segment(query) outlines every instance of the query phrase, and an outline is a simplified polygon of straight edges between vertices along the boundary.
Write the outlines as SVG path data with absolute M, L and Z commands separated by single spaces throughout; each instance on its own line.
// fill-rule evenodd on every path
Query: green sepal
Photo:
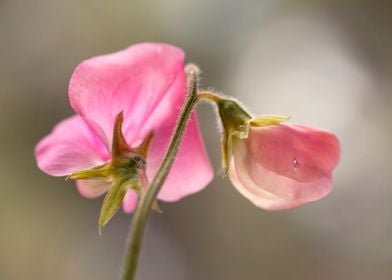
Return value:
M 227 173 L 231 158 L 233 137 L 235 136 L 241 139 L 246 139 L 248 136 L 250 125 L 249 121 L 252 119 L 251 115 L 236 101 L 232 99 L 221 98 L 216 101 L 218 108 L 219 115 L 221 119 L 223 128 L 221 139 L 222 165 L 222 171 L 225 176 Z
M 78 180 L 81 179 L 102 178 L 109 179 L 111 170 L 110 172 L 111 167 L 110 164 L 106 163 L 105 164 L 94 167 L 90 169 L 82 170 L 74 172 L 65 178 L 68 179 Z
M 128 189 L 128 185 L 132 183 L 128 180 L 118 179 L 114 180 L 105 197 L 101 209 L 98 224 L 99 234 L 101 234 L 103 228 L 117 212 L 121 206 L 126 193 Z
M 160 214 L 164 213 L 163 212 L 160 207 L 156 199 L 152 204 L 151 208 L 155 211 Z
M 261 126 L 276 125 L 289 120 L 291 118 L 289 117 L 277 115 L 262 115 L 262 116 L 250 119 L 250 125 L 253 126 Z
M 146 194 L 147 188 L 149 185 L 147 175 L 144 169 L 139 169 L 138 172 L 138 178 L 140 182 L 135 189 L 135 186 L 133 189 L 137 194 L 138 195 L 140 200 L 142 200 L 145 194 Z M 155 201 L 153 201 L 151 208 L 157 212 L 160 213 L 164 212 L 160 209 L 160 208 L 158 203 L 156 199 Z M 153 134 L 150 133 L 152 139 Z M 147 140 L 150 141 L 152 140 Z
M 131 150 L 125 139 L 125 138 L 122 132 L 123 116 L 123 112 L 120 112 L 116 117 L 113 130 L 113 134 L 112 149 L 111 153 L 112 157 L 112 160 L 122 156 L 122 155 L 127 153 L 131 151 Z
M 229 155 L 230 157 L 229 145 L 229 137 L 225 130 L 224 132 L 223 130 L 221 137 L 221 165 L 222 169 L 219 175 L 223 175 L 223 176 L 227 174 L 229 163 Z
M 153 138 L 155 134 L 154 131 L 151 131 L 145 138 L 142 142 L 138 147 L 132 149 L 134 153 L 141 155 L 143 158 L 147 158 L 148 150 Z
M 221 98 L 217 103 L 218 107 L 218 111 L 223 125 L 224 130 L 229 134 L 234 134 L 242 139 L 247 137 L 249 129 L 249 120 L 252 119 L 251 115 L 235 100 L 231 99 L 227 99 Z
M 225 176 L 227 175 L 232 155 L 232 152 L 233 142 L 236 141 L 235 137 L 242 139 L 248 138 L 247 137 L 247 133 L 245 138 L 242 134 L 242 138 L 235 132 L 229 134 L 225 132 L 224 131 L 221 137 L 221 148 L 222 158 L 221 162 L 222 166 L 222 170 L 220 171 L 220 175 Z

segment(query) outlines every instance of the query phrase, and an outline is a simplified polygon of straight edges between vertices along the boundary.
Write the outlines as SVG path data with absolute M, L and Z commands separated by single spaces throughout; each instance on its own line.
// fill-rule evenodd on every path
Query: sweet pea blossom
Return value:
M 323 198 L 331 191 L 333 182 L 332 173 L 340 158 L 340 144 L 335 135 L 323 130 L 297 125 L 293 125 L 284 123 L 288 118 L 272 115 L 253 118 L 236 100 L 222 97 L 209 93 L 201 93 L 201 97 L 213 101 L 217 104 L 220 118 L 222 122 L 222 159 L 223 166 L 235 188 L 258 207 L 268 210 L 282 210 L 297 207 L 309 202 Z
M 41 140 L 36 146 L 35 153 L 38 166 L 43 171 L 52 176 L 67 176 L 85 170 L 94 172 L 112 160 L 116 120 L 121 113 L 118 131 L 129 151 L 143 143 L 149 136 L 153 135 L 146 154 L 146 175 L 148 180 L 152 180 L 158 169 L 170 140 L 179 112 L 186 96 L 187 84 L 184 68 L 184 51 L 172 46 L 163 44 L 144 43 L 136 45 L 115 53 L 94 57 L 84 61 L 75 69 L 69 84 L 69 101 L 76 114 L 58 123 L 50 134 Z M 184 138 L 172 168 L 158 196 L 161 201 L 175 201 L 201 190 L 210 182 L 213 176 L 213 170 L 209 161 L 194 112 L 187 126 Z M 83 197 L 96 198 L 111 189 L 111 178 L 96 178 L 76 181 L 77 188 Z M 124 212 L 132 212 L 137 202 L 137 191 L 131 185 L 126 191 L 123 201 Z
M 333 182 L 332 177 L 332 171 L 336 166 L 339 160 L 340 151 L 338 139 L 331 133 L 317 129 L 303 126 L 287 124 L 277 124 L 262 126 L 251 126 L 247 138 L 234 140 L 232 148 L 232 154 L 228 173 L 232 183 L 238 191 L 257 206 L 267 210 L 282 210 L 297 207 L 309 202 L 318 200 L 324 197 L 331 191 Z

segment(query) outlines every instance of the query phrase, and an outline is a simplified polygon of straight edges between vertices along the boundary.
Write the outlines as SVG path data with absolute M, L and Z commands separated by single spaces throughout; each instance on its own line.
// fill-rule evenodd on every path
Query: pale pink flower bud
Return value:
M 321 130 L 297 125 L 283 124 L 250 126 L 247 138 L 243 139 L 234 136 L 232 146 L 232 155 L 230 159 L 228 174 L 236 189 L 258 207 L 268 210 L 279 210 L 297 207 L 309 202 L 318 200 L 326 196 L 332 190 L 332 172 L 339 160 L 340 154 L 340 146 L 337 138 L 331 133 Z

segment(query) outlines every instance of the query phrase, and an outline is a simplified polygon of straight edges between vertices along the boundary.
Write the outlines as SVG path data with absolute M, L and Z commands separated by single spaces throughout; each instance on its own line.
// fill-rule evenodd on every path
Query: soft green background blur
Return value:
M 155 214 L 149 227 L 142 259 L 141 279 L 198 279 L 333 280 L 392 279 L 392 142 L 391 137 L 392 75 L 392 5 L 386 1 L 352 0 L 286 1 L 282 0 L 200 1 L 165 0 L 153 1 L 0 0 L 0 279 L 75 279 L 117 279 L 131 216 L 120 213 L 109 224 L 100 238 L 97 232 L 97 221 L 101 200 L 87 200 L 79 196 L 72 182 L 47 176 L 37 169 L 33 155 L 34 146 L 59 120 L 72 114 L 67 98 L 67 84 L 74 67 L 84 59 L 95 55 L 112 52 L 141 41 L 157 41 L 170 43 L 185 49 L 189 62 L 196 62 L 203 71 L 202 85 L 239 98 L 255 114 L 268 113 L 292 116 L 292 122 L 313 125 L 333 131 L 339 136 L 342 146 L 342 160 L 335 173 L 335 189 L 328 198 L 293 211 L 269 212 L 258 209 L 236 192 L 227 179 L 217 177 L 207 189 L 176 204 L 161 204 L 165 214 Z M 208 150 L 217 172 L 219 168 L 219 137 L 212 107 L 201 105 L 198 111 Z

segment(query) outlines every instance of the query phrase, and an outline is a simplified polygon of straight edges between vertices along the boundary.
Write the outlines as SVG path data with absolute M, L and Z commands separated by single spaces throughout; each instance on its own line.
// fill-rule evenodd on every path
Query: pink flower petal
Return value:
M 209 161 L 199 129 L 195 114 L 193 114 L 190 121 L 187 126 L 184 138 L 171 170 L 158 196 L 159 200 L 170 201 L 176 201 L 186 196 L 197 192 L 205 188 L 212 179 L 214 174 L 213 169 Z M 156 134 L 152 143 L 151 148 L 147 157 L 147 174 L 150 180 L 154 177 L 162 161 L 165 151 L 163 148 L 168 146 L 171 135 L 176 122 L 176 116 L 174 115 L 171 121 L 167 121 L 166 126 L 160 127 Z
M 72 172 L 90 168 L 101 164 L 108 159 L 108 153 L 105 147 L 101 141 L 79 116 L 74 116 L 64 120 L 55 126 L 52 132 L 40 141 L 37 145 L 35 150 L 35 154 L 38 166 L 41 170 L 53 176 L 63 176 L 71 174 Z
M 149 179 L 152 180 L 162 160 L 169 143 L 178 115 L 185 99 L 187 87 L 184 69 L 184 52 L 172 46 L 161 44 L 139 44 L 122 51 L 113 54 L 95 57 L 80 64 L 74 73 L 70 83 L 69 93 L 71 104 L 75 111 L 82 115 L 110 147 L 114 118 L 120 111 L 124 111 L 123 131 L 126 139 L 132 147 L 137 146 L 152 131 L 156 132 L 147 159 L 147 171 Z M 213 174 L 195 118 L 194 116 L 192 122 L 188 125 L 187 134 L 183 142 L 172 171 L 159 195 L 160 200 L 174 201 L 204 188 L 212 178 Z M 198 175 L 193 174 L 194 170 L 198 170 Z
M 77 189 L 81 195 L 87 198 L 96 198 L 102 195 L 106 192 L 107 192 L 110 186 L 110 182 L 108 182 L 102 179 L 86 179 L 84 180 L 76 180 Z
M 37 145 L 36 154 L 39 167 L 50 175 L 61 176 L 99 165 L 110 159 L 114 121 L 119 112 L 123 112 L 124 120 L 122 129 L 126 140 L 131 147 L 137 147 L 152 130 L 155 134 L 147 157 L 147 171 L 149 179 L 152 180 L 162 160 L 169 143 L 180 110 L 184 102 L 187 88 L 184 66 L 184 52 L 170 45 L 146 43 L 132 46 L 125 50 L 111 54 L 94 57 L 81 63 L 74 72 L 69 85 L 69 96 L 71 105 L 79 117 L 74 117 L 59 124 L 50 135 L 45 138 Z M 212 178 L 213 174 L 200 134 L 195 114 L 193 115 L 177 158 L 166 182 L 158 197 L 164 200 L 174 201 L 204 188 Z M 108 186 L 104 180 L 77 180 L 78 191 L 84 196 L 91 198 L 99 196 L 107 190 Z M 136 206 L 137 196 L 135 192 L 128 191 L 124 200 L 123 211 L 132 212 Z
M 134 139 L 138 138 L 139 132 L 167 94 L 179 76 L 184 76 L 183 62 L 184 54 L 182 50 L 165 44 L 153 44 L 145 43 L 131 46 L 127 49 L 111 54 L 94 57 L 83 62 L 77 67 L 71 79 L 69 87 L 69 96 L 71 105 L 76 112 L 82 116 L 109 147 L 111 147 L 113 126 L 115 118 L 119 112 L 124 111 L 124 117 L 123 130 L 129 145 L 133 144 Z M 172 114 L 172 110 L 158 110 L 157 115 L 164 120 L 168 114 Z M 175 96 L 184 96 L 185 91 L 176 91 Z
M 283 176 L 289 177 L 301 182 L 306 182 L 315 180 L 329 174 L 335 167 L 339 161 L 340 153 L 339 143 L 336 136 L 326 131 L 302 126 L 285 124 L 277 125 L 263 127 L 252 127 L 248 140 L 248 148 L 251 152 L 254 160 L 268 169 Z
M 308 202 L 317 200 L 327 195 L 332 190 L 332 171 L 338 162 L 340 154 L 339 142 L 334 135 L 324 131 L 298 126 L 286 125 L 281 125 L 251 128 L 248 140 L 237 140 L 233 148 L 233 155 L 229 171 L 230 178 L 237 189 L 246 197 L 259 207 L 270 210 L 278 210 L 296 207 Z
M 132 190 L 128 190 L 124 198 L 123 203 L 123 209 L 125 213 L 132 213 L 136 208 L 138 200 L 138 195 Z

